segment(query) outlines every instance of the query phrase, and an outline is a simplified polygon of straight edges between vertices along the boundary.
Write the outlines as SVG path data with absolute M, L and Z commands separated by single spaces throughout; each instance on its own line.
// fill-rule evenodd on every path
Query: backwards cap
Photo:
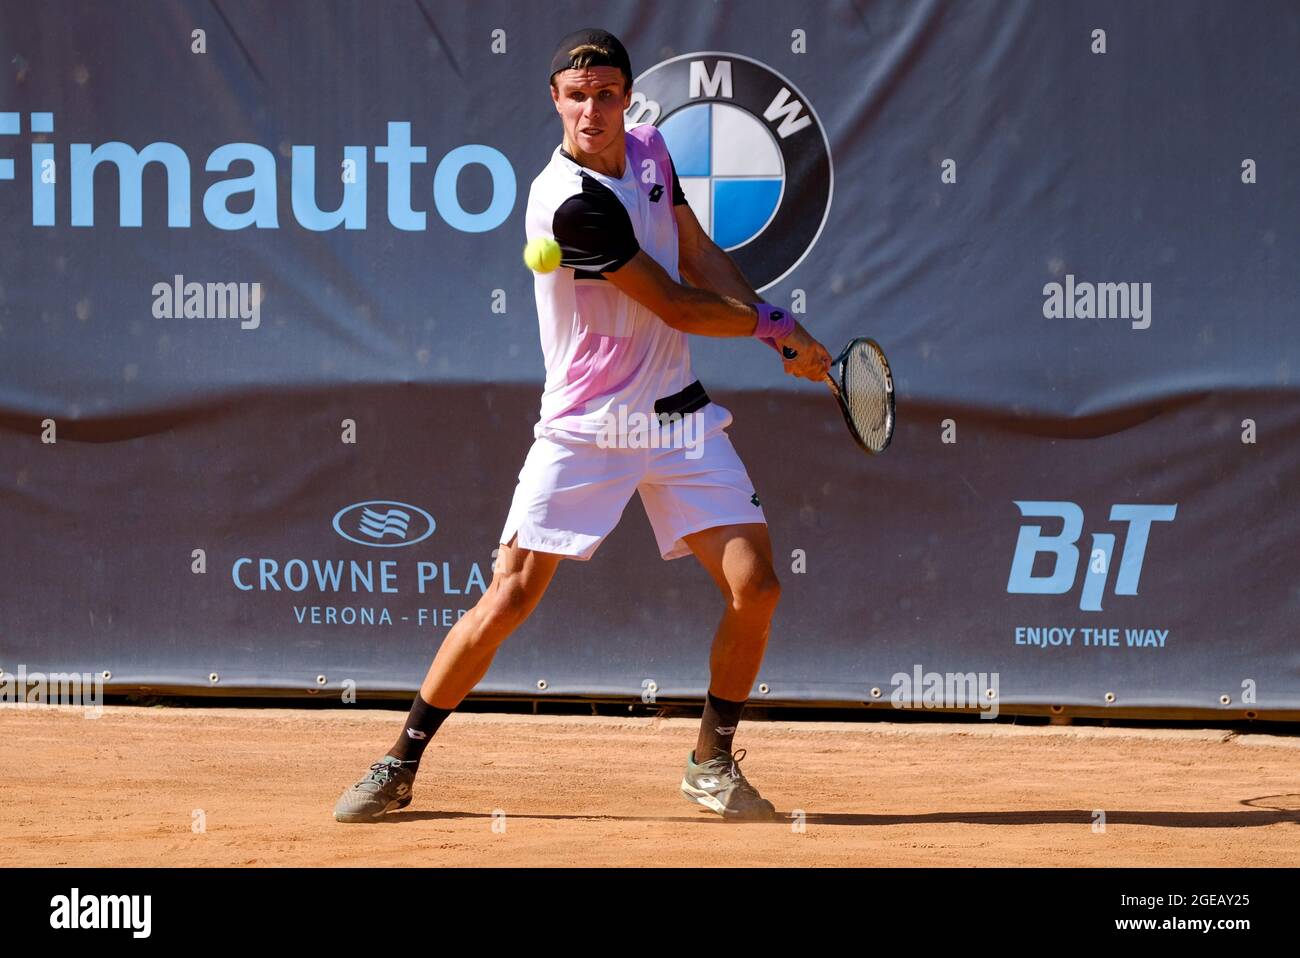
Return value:
M 551 60 L 549 77 L 553 82 L 556 72 L 574 68 L 574 60 L 587 59 L 586 65 L 606 65 L 618 68 L 624 73 L 626 85 L 630 88 L 632 79 L 630 59 L 625 48 L 617 37 L 607 31 L 596 28 L 584 28 L 569 34 L 560 41 Z M 574 55 L 575 50 L 586 45 L 591 45 L 608 50 L 608 57 L 595 57 L 596 62 L 592 62 L 590 53 Z

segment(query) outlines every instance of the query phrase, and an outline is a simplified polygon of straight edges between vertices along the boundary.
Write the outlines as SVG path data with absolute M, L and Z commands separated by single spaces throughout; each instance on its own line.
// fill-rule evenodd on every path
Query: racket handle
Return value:
M 822 381 L 828 384 L 834 393 L 839 396 L 839 388 L 828 371 Z M 798 357 L 798 352 L 787 346 L 782 346 L 782 354 L 787 361 Z
M 840 391 L 838 386 L 828 371 L 822 381 L 826 383 L 838 397 Z M 797 358 L 799 352 L 787 346 L 783 346 L 781 349 L 783 357 L 787 360 Z
M 793 350 L 788 345 L 781 347 L 781 355 L 785 356 L 785 359 L 793 359 L 801 353 L 797 350 Z M 828 372 L 822 381 L 828 385 L 834 391 L 836 395 L 840 395 L 840 387 L 835 385 L 835 380 L 832 380 L 831 373 Z

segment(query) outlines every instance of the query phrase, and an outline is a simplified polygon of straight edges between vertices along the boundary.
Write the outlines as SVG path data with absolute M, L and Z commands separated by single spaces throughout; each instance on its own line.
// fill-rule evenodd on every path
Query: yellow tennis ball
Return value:
M 523 252 L 523 260 L 531 270 L 541 273 L 549 273 L 559 267 L 561 260 L 561 250 L 559 245 L 552 237 L 536 237 L 527 243 Z

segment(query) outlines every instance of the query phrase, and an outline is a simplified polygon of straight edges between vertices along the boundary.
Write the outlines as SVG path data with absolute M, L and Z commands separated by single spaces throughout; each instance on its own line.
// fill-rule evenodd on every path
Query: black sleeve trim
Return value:
M 612 191 L 592 178 L 584 175 L 582 192 L 568 198 L 557 209 L 553 217 L 552 232 L 561 249 L 561 266 L 589 272 L 614 272 L 641 251 L 628 212 Z
M 672 181 L 673 206 L 685 204 L 687 200 L 681 188 L 673 162 L 670 155 L 669 159 Z

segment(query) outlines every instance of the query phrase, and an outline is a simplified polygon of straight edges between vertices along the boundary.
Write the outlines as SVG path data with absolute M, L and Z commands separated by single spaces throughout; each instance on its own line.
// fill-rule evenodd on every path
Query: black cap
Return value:
M 626 84 L 630 89 L 632 77 L 630 59 L 625 48 L 617 37 L 607 31 L 596 28 L 585 28 L 572 32 L 560 41 L 552 58 L 549 76 L 552 80 L 557 72 L 573 68 L 570 51 L 584 44 L 594 44 L 608 49 L 611 54 L 611 61 L 608 65 L 622 69 Z

